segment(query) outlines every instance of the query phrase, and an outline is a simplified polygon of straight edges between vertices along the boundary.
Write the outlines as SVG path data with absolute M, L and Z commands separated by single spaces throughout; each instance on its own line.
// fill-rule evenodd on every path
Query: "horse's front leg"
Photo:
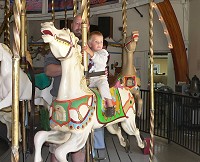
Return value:
M 47 140 L 50 135 L 55 134 L 56 131 L 40 131 L 38 132 L 37 132 L 34 138 L 35 151 L 35 155 L 34 162 L 40 162 L 44 161 L 42 159 L 41 150 L 43 145 Z
M 55 152 L 56 159 L 60 162 L 68 162 L 66 158 L 68 153 L 72 152 L 76 152 L 76 153 L 71 156 L 73 156 L 72 158 L 73 162 L 84 162 L 85 160 L 85 156 L 84 152 L 80 152 L 78 153 L 77 151 L 81 150 L 85 145 L 89 134 L 90 130 L 86 130 L 82 133 L 78 134 L 72 134 L 69 140 L 63 144 L 58 147 Z
M 6 125 L 7 131 L 7 137 L 10 142 L 12 138 L 12 137 L 11 134 L 12 136 L 11 127 L 12 127 L 11 122 L 9 122 L 6 120 L 5 120 L 4 116 L 5 118 L 5 112 L 0 112 L 1 113 L 0 117 L 0 121 L 4 124 Z

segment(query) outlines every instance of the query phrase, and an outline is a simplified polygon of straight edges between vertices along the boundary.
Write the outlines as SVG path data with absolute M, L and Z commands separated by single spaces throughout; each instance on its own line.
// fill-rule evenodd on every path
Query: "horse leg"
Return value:
M 7 137 L 9 140 L 10 142 L 12 139 L 12 112 L 5 112 L 3 116 L 3 118 L 7 127 Z M 22 141 L 21 134 L 21 125 L 19 121 L 19 141 L 21 142 Z
M 127 114 L 128 118 L 127 118 L 122 122 L 121 123 L 122 127 L 127 134 L 130 135 L 135 135 L 135 136 L 137 140 L 138 145 L 140 148 L 144 148 L 145 146 L 144 140 L 143 142 L 142 139 L 141 139 L 139 130 L 136 126 L 135 121 L 135 116 L 133 111 L 129 111 L 129 114 Z
M 42 162 L 43 160 L 42 161 L 41 150 L 43 145 L 47 140 L 49 136 L 56 133 L 58 131 L 40 131 L 36 133 L 34 139 L 35 151 L 35 155 L 34 162 Z
M 11 129 L 11 122 L 7 122 L 9 121 L 5 120 L 4 115 L 5 117 L 5 113 L 4 112 L 0 112 L 2 113 L 0 116 L 0 121 L 4 124 L 6 125 L 7 131 L 7 137 L 10 142 L 12 138 L 12 137 L 11 134 L 12 136 Z
M 4 123 L 6 125 L 7 129 L 7 137 L 10 142 L 12 139 L 12 119 L 11 118 L 12 112 L 4 112 L 2 116 L 2 123 Z
M 124 147 L 126 147 L 127 144 L 126 141 L 122 135 L 121 131 L 121 127 L 118 126 L 118 124 L 112 124 L 114 125 L 110 125 L 106 127 L 108 131 L 112 134 L 116 134 L 117 135 L 121 145 Z
M 133 95 L 137 103 L 137 116 L 140 117 L 142 113 L 142 109 L 143 101 L 140 96 L 139 90 L 137 89 L 132 89 L 131 92 Z
M 85 145 L 89 134 L 89 129 L 88 131 L 84 131 L 84 133 L 78 134 L 72 134 L 69 140 L 65 142 L 65 143 L 61 145 L 55 150 L 55 154 L 56 158 L 59 162 L 68 162 L 66 158 L 68 153 L 72 152 L 76 152 L 82 149 Z M 80 154 L 84 156 L 84 157 L 80 157 L 76 156 L 77 157 L 71 157 L 73 158 L 73 162 L 83 162 L 85 161 L 85 156 L 84 154 Z

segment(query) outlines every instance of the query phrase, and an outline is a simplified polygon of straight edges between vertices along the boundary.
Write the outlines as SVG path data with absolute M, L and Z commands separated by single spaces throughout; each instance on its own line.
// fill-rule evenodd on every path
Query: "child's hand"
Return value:
M 88 45 L 85 46 L 84 47 L 83 45 L 82 50 L 86 52 L 92 57 L 94 54 L 92 50 L 90 49 Z
M 82 51 L 86 51 L 88 47 L 88 45 L 84 45 L 86 46 L 82 46 Z

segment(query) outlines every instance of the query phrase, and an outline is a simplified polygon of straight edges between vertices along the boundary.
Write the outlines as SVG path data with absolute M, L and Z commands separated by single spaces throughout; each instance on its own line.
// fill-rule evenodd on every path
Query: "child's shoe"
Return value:
M 113 107 L 107 107 L 105 111 L 105 116 L 107 117 L 111 117 L 115 115 L 115 108 Z

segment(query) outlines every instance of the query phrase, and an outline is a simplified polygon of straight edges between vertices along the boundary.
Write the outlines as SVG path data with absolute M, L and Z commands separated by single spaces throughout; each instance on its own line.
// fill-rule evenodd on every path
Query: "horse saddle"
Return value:
M 126 116 L 122 106 L 121 98 L 119 93 L 118 88 L 112 87 L 111 89 L 110 87 L 110 92 L 112 97 L 113 105 L 115 108 L 115 115 L 111 117 L 106 117 L 104 111 L 105 113 L 105 105 L 104 100 L 102 100 L 101 96 L 98 90 L 96 89 L 98 88 L 91 88 L 91 90 L 92 90 L 96 97 L 96 110 L 97 108 L 96 114 L 98 122 L 102 124 L 106 124 L 115 120 L 119 118 L 124 117 Z

